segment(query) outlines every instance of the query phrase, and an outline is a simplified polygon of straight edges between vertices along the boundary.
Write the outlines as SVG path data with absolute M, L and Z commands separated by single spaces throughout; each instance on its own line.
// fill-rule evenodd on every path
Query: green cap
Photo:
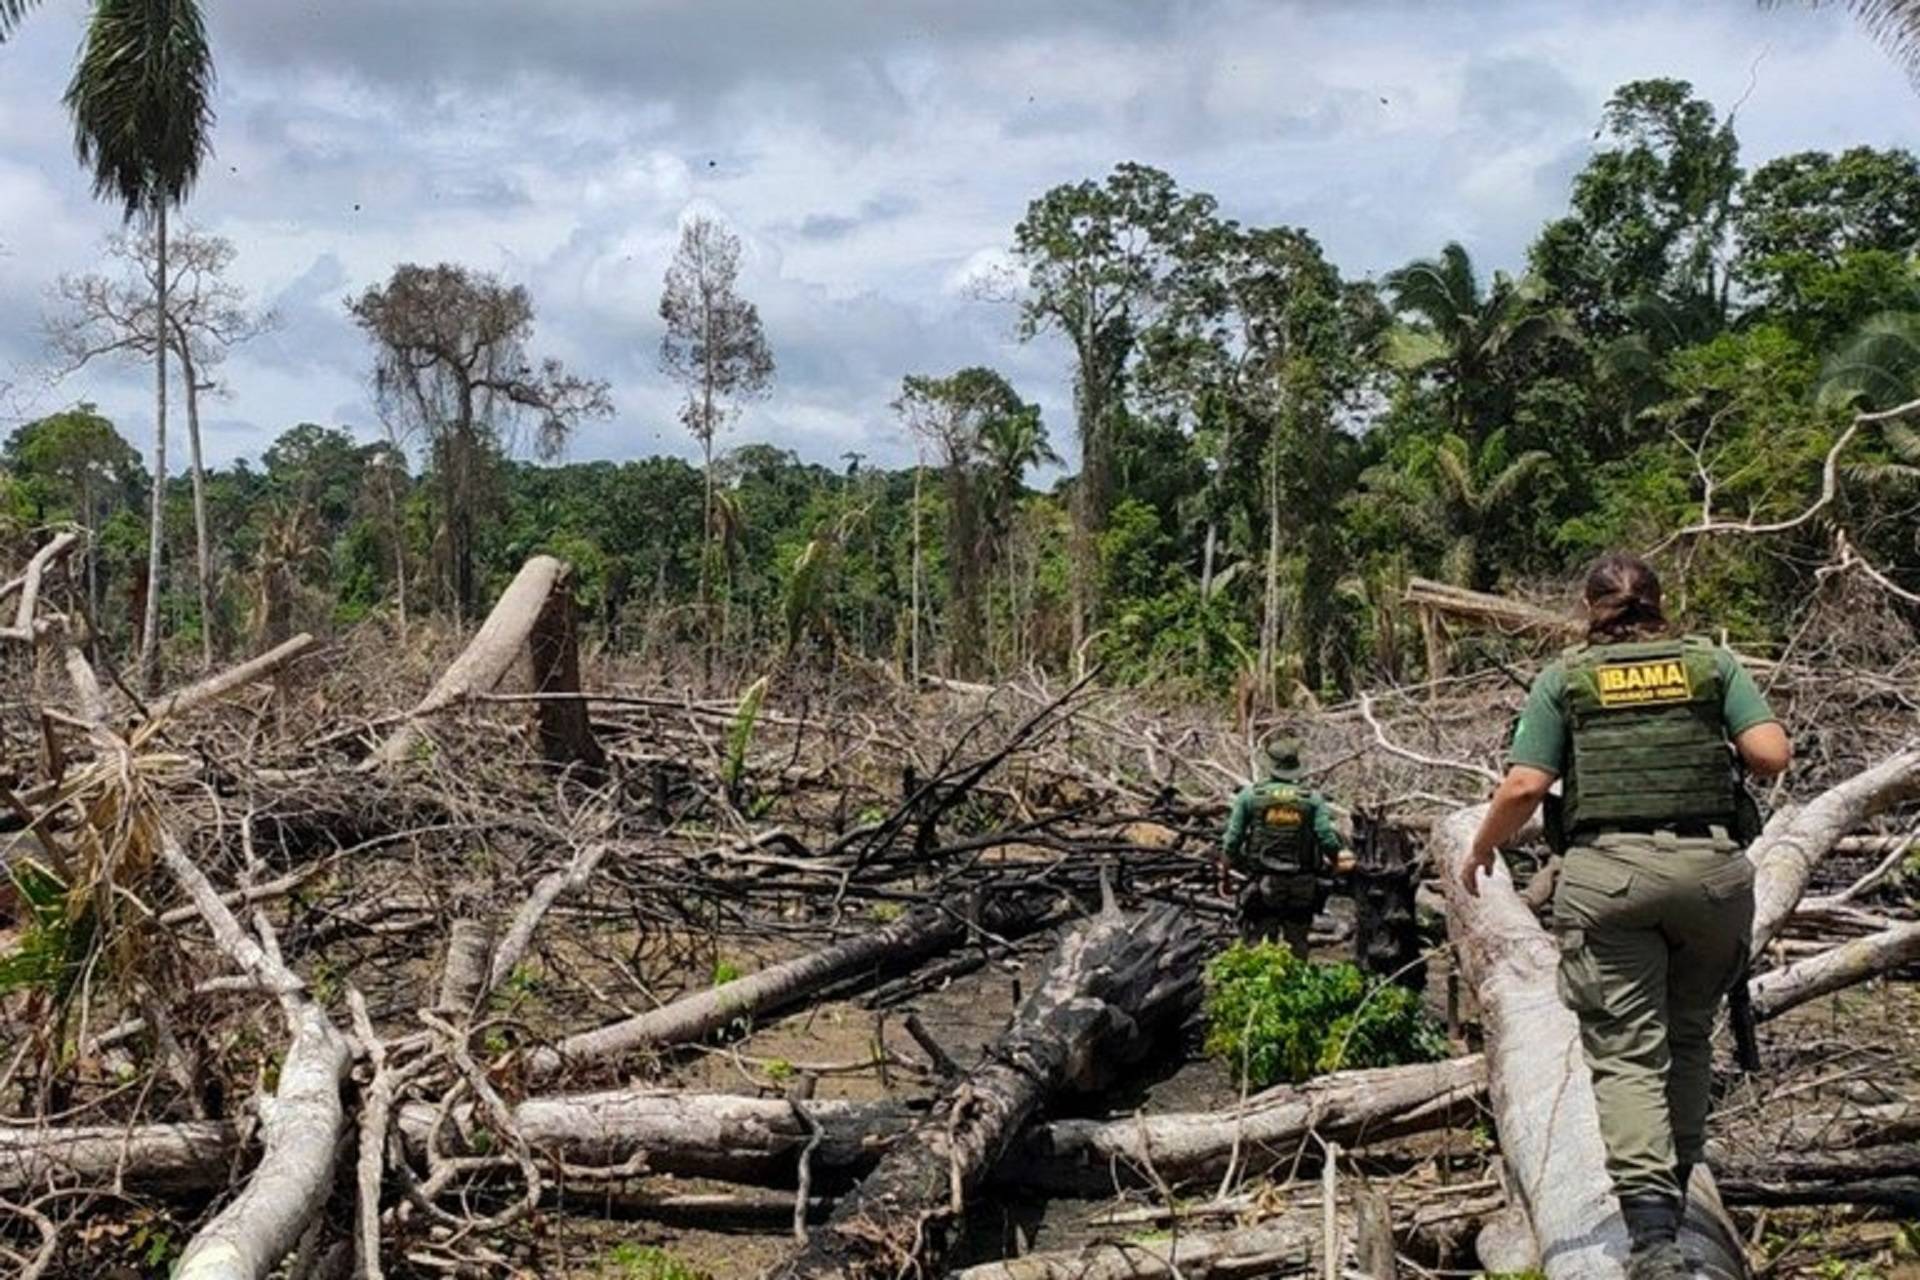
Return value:
M 1298 739 L 1290 736 L 1276 736 L 1265 743 L 1263 750 L 1270 774 L 1277 778 L 1290 780 L 1298 777 L 1302 771 L 1301 754 L 1301 745 Z

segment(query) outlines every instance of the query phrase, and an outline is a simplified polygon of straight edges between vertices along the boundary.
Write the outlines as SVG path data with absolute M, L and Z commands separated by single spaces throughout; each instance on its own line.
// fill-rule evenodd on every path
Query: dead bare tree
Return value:
M 774 377 L 774 360 L 755 305 L 737 293 L 741 247 L 739 237 L 711 217 L 695 216 L 682 224 L 678 245 L 665 277 L 658 311 L 666 326 L 659 350 L 660 367 L 685 390 L 681 420 L 701 446 L 704 478 L 703 530 L 707 542 L 702 551 L 699 598 L 703 629 L 703 679 L 710 684 L 715 642 L 712 612 L 712 561 L 717 533 L 714 494 L 714 444 L 718 434 L 739 410 L 739 400 L 766 395 Z
M 196 579 L 199 598 L 203 672 L 210 670 L 215 659 L 211 549 L 199 413 L 201 394 L 219 390 L 211 371 L 225 360 L 231 349 L 271 330 L 278 323 L 275 313 L 252 308 L 245 292 L 226 277 L 237 252 L 228 240 L 189 229 L 171 231 L 166 248 L 166 345 L 179 361 L 186 400 L 196 539 Z M 105 356 L 146 361 L 153 359 L 161 256 L 157 235 L 151 230 L 137 235 L 115 234 L 107 243 L 106 256 L 122 268 L 117 276 L 95 273 L 62 277 L 56 289 L 57 307 L 45 320 L 49 339 L 66 376 Z M 156 442 L 155 494 L 163 494 L 166 481 L 163 446 Z M 149 615 L 157 609 L 157 594 L 150 583 Z M 156 641 L 144 638 L 143 650 Z M 151 658 L 143 652 L 143 668 Z

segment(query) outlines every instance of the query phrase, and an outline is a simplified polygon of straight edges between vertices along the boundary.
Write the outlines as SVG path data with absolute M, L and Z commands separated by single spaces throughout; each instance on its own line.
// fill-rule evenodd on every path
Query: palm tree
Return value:
M 147 594 L 140 655 L 141 676 L 150 689 L 157 680 L 158 609 L 165 484 L 167 329 L 167 211 L 185 200 L 211 147 L 213 65 L 198 0 L 94 0 L 81 55 L 63 100 L 73 119 L 77 159 L 92 172 L 95 197 L 117 199 L 127 220 L 144 215 L 152 220 L 158 248 L 155 309 L 156 430 Z M 0 40 L 8 36 L 38 0 L 0 0 Z
M 1004 559 L 1007 569 L 1008 637 L 1012 660 L 1018 662 L 1020 622 L 1024 612 L 1018 597 L 1018 568 L 1008 550 L 1015 514 L 1027 471 L 1042 465 L 1059 465 L 1062 460 L 1053 449 L 1037 406 L 1025 406 L 1020 412 L 993 415 L 981 426 L 980 441 L 984 472 L 982 494 L 985 517 L 988 559 Z
M 1818 387 L 1822 403 L 1879 412 L 1920 399 L 1920 312 L 1889 312 L 1870 318 L 1828 359 Z M 1858 464 L 1847 469 L 1849 476 L 1865 482 L 1903 490 L 1920 488 L 1920 430 L 1903 420 L 1891 419 L 1876 424 L 1893 460 Z
M 1543 306 L 1544 289 L 1532 276 L 1517 281 L 1497 271 L 1490 288 L 1483 290 L 1468 251 L 1456 242 L 1449 242 L 1437 258 L 1419 260 L 1389 274 L 1383 282 L 1396 313 L 1415 317 L 1414 325 L 1402 324 L 1389 334 L 1388 359 L 1405 372 L 1434 371 L 1446 386 L 1453 431 L 1466 439 L 1477 440 L 1479 434 L 1471 403 L 1475 395 L 1495 382 L 1496 366 L 1501 357 L 1553 336 L 1572 337 L 1571 322 L 1562 310 Z

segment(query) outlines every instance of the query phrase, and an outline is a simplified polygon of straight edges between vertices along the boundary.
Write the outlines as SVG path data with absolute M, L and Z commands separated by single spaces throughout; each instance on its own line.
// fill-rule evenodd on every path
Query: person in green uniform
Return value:
M 1559 779 L 1566 853 L 1553 899 L 1553 925 L 1560 948 L 1557 989 L 1577 1018 L 1598 1108 L 1609 1173 L 1632 1243 L 1627 1271 L 1632 1280 L 1666 1280 L 1692 1274 L 1677 1241 L 1691 1169 L 1703 1159 L 1711 1067 L 1710 1035 L 1719 1004 L 1745 969 L 1754 908 L 1752 864 L 1741 854 L 1755 815 L 1735 765 L 1763 778 L 1783 773 L 1792 756 L 1787 736 L 1750 676 L 1730 652 L 1706 640 L 1671 636 L 1656 573 L 1637 557 L 1613 553 L 1593 566 L 1585 585 L 1589 640 L 1568 650 L 1535 679 L 1513 737 L 1508 770 L 1475 837 L 1463 878 L 1470 895 L 1493 864 L 1495 848 L 1514 838 Z
M 1300 744 L 1294 738 L 1276 737 L 1264 745 L 1265 777 L 1238 793 L 1231 807 L 1218 862 L 1219 891 L 1224 898 L 1233 896 L 1232 880 L 1236 872 L 1242 879 L 1236 902 L 1240 933 L 1244 941 L 1272 941 L 1282 937 L 1296 956 L 1307 959 L 1309 932 L 1315 915 L 1325 902 L 1326 890 L 1322 877 L 1333 871 L 1347 869 L 1353 864 L 1334 825 L 1330 806 L 1320 794 L 1303 787 Z

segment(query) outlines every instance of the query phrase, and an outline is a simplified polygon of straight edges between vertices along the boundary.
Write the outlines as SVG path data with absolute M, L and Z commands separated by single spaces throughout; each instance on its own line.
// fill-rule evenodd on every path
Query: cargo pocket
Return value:
M 1597 964 L 1587 943 L 1585 930 L 1578 928 L 1564 928 L 1557 931 L 1559 954 L 1556 985 L 1561 1002 L 1576 1015 L 1593 1012 L 1603 1008 Z
M 1700 881 L 1705 897 L 1714 904 L 1726 904 L 1744 896 L 1750 899 L 1755 879 L 1755 866 L 1743 855 L 1731 856 L 1705 873 Z
M 1601 924 L 1618 909 L 1633 884 L 1634 873 L 1632 868 L 1595 851 L 1575 851 L 1564 859 L 1554 888 L 1553 914 L 1556 930 L 1577 929 Z

